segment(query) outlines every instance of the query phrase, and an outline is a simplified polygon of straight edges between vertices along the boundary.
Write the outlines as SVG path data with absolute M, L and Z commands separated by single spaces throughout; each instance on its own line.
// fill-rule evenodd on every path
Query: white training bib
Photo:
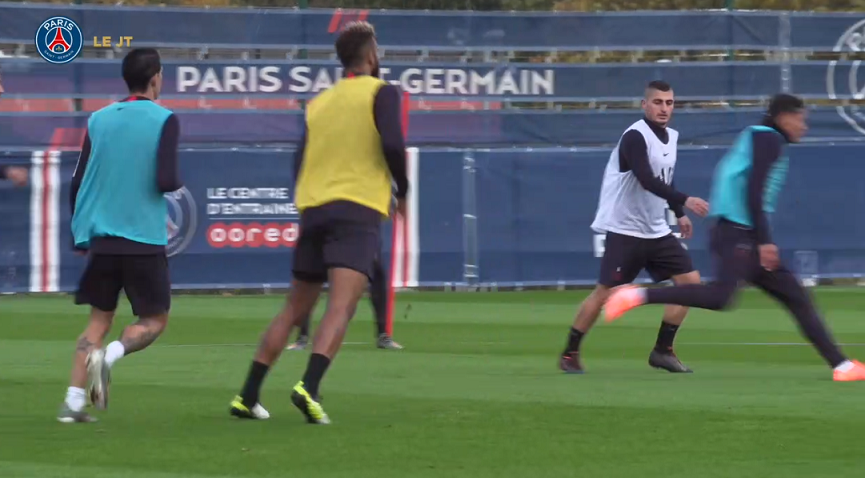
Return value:
M 641 238 L 651 239 L 665 236 L 672 232 L 666 216 L 668 205 L 666 201 L 643 188 L 632 171 L 620 172 L 619 157 L 621 139 L 611 154 L 605 169 L 596 216 L 591 228 L 598 233 L 611 232 Z M 656 135 L 645 121 L 641 119 L 629 127 L 622 136 L 629 131 L 635 130 L 641 133 L 647 146 L 647 156 L 654 175 L 668 185 L 672 183 L 677 157 L 678 131 L 666 127 L 669 142 L 665 145 Z

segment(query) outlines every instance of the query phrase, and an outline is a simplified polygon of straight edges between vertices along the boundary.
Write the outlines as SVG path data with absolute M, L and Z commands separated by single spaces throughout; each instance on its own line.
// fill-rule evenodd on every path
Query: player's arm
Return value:
M 172 192 L 180 189 L 183 185 L 179 175 L 178 164 L 178 151 L 180 132 L 179 119 L 173 114 L 168 117 L 163 126 L 157 151 L 157 186 L 160 192 L 165 193 Z
M 89 132 L 85 132 L 85 134 L 78 161 L 71 180 L 70 187 L 70 198 L 71 212 L 74 217 L 77 197 L 81 184 L 84 175 L 90 158 L 92 145 L 89 136 Z
M 778 134 L 773 132 L 755 132 L 752 141 L 753 153 L 752 168 L 748 179 L 747 202 L 752 221 L 755 234 L 759 245 L 772 244 L 771 232 L 768 220 L 764 210 L 764 192 L 772 165 L 779 159 L 781 150 L 781 140 Z
M 87 168 L 92 148 L 91 141 L 89 137 L 89 132 L 85 132 L 85 136 L 83 141 L 79 158 L 70 183 L 70 200 L 71 212 L 74 217 L 75 212 L 77 197 L 83 177 Z M 75 247 L 74 234 L 72 240 L 72 250 L 82 250 Z
M 668 185 L 654 175 L 649 162 L 646 143 L 642 134 L 635 130 L 629 130 L 622 138 L 619 151 L 620 172 L 631 171 L 642 187 L 653 194 L 666 200 L 671 208 L 683 206 L 689 197 Z
M 668 200 L 668 205 L 671 211 L 673 211 L 677 218 L 681 218 L 685 216 L 683 204 L 675 204 L 669 201 Z M 671 181 L 670 187 L 676 191 L 675 185 L 675 181 Z
M 401 121 L 401 100 L 399 91 L 394 85 L 385 85 L 378 90 L 374 103 L 374 113 L 375 123 L 381 139 L 384 155 L 393 179 L 396 184 L 396 191 L 395 196 L 399 199 L 405 199 L 409 188 L 406 167 L 406 155 L 404 138 Z

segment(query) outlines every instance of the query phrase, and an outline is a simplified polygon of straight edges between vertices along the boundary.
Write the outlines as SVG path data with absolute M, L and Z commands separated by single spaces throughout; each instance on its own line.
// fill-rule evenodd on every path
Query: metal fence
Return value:
M 834 51 L 843 47 L 859 48 L 861 37 L 846 46 L 841 40 L 847 31 L 856 32 L 861 15 L 847 13 L 704 11 L 658 11 L 581 13 L 569 12 L 502 12 L 407 11 L 260 9 L 209 9 L 174 7 L 148 8 L 109 6 L 85 6 L 14 3 L 2 2 L 0 6 L 0 43 L 32 42 L 36 30 L 43 21 L 54 15 L 63 15 L 75 20 L 88 40 L 94 36 L 132 36 L 137 45 L 160 47 L 253 49 L 283 49 L 287 46 L 310 49 L 331 49 L 334 35 L 342 24 L 363 18 L 375 24 L 382 47 L 391 50 L 412 51 L 426 49 L 445 50 L 560 51 L 628 50 L 636 48 L 647 50 L 690 50 L 725 49 Z

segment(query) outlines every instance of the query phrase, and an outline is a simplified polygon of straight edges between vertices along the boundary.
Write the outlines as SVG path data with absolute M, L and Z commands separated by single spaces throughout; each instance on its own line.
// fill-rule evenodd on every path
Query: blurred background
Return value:
M 192 0 L 183 2 L 0 3 L 0 67 L 6 92 L 0 100 L 0 146 L 3 163 L 29 166 L 35 179 L 25 190 L 2 186 L 0 208 L 11 219 L 0 231 L 0 264 L 7 270 L 6 291 L 69 290 L 82 266 L 68 251 L 68 184 L 89 113 L 125 96 L 118 63 L 129 46 L 118 42 L 128 36 L 132 47 L 156 46 L 163 56 L 165 84 L 160 101 L 181 117 L 185 192 L 171 199 L 172 255 L 178 288 L 240 287 L 259 288 L 283 284 L 298 221 L 291 202 L 289 156 L 302 131 L 304 103 L 341 77 L 332 45 L 342 25 L 361 18 L 376 25 L 384 78 L 408 92 L 408 144 L 414 149 L 410 160 L 418 187 L 411 221 L 385 253 L 399 262 L 398 287 L 482 286 L 575 286 L 593 283 L 604 241 L 588 229 L 596 207 L 602 169 L 622 131 L 641 117 L 640 102 L 645 84 L 658 78 L 672 83 L 678 104 L 671 126 L 681 132 L 677 186 L 689 194 L 707 197 L 712 168 L 739 130 L 760 120 L 768 97 L 778 92 L 792 92 L 807 99 L 811 130 L 803 144 L 790 148 L 794 166 L 781 208 L 772 222 L 787 259 L 806 281 L 855 280 L 865 271 L 865 220 L 856 214 L 838 216 L 837 205 L 865 206 L 861 161 L 865 119 L 860 111 L 865 83 L 857 78 L 865 32 L 865 0 L 751 0 L 561 1 L 533 0 L 445 1 L 441 0 L 309 1 Z M 71 63 L 56 65 L 43 60 L 32 37 L 44 20 L 57 15 L 72 19 L 82 31 L 82 52 Z M 687 243 L 700 270 L 711 270 L 705 239 L 706 222 L 698 220 L 696 237 Z M 285 238 L 270 245 L 250 238 L 250 230 L 273 227 Z M 219 197 L 218 188 L 239 190 L 234 199 Z M 283 188 L 276 198 L 257 193 L 262 188 Z

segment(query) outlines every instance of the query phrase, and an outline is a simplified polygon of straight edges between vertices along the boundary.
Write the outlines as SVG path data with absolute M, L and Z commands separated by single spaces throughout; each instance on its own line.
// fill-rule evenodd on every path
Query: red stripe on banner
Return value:
M 408 286 L 410 269 L 409 262 L 410 243 L 409 236 L 409 208 L 406 208 L 406 214 L 402 219 L 402 226 L 403 232 L 402 236 L 403 246 L 403 276 L 404 286 Z M 407 92 L 403 92 L 403 106 L 402 110 L 403 116 L 402 120 L 403 124 L 404 136 L 408 138 L 409 129 L 410 107 L 410 94 Z M 410 176 L 408 169 L 410 165 L 407 158 L 406 172 Z
M 49 287 L 50 260 L 49 247 L 50 211 L 50 191 L 53 186 L 51 183 L 51 178 L 50 161 L 51 153 L 62 139 L 63 131 L 59 128 L 54 130 L 50 144 L 49 149 L 45 151 L 43 159 L 42 179 L 43 184 L 42 197 L 42 208 L 41 212 L 42 220 L 41 237 L 42 251 L 42 274 L 40 288 L 40 292 L 47 292 Z
M 328 33 L 332 33 L 336 32 L 339 26 L 342 15 L 342 9 L 337 9 L 334 13 L 332 17 L 328 29 Z
M 389 336 L 393 336 L 393 324 L 395 305 L 395 288 L 393 284 L 394 278 L 396 271 L 397 247 L 398 239 L 399 221 L 403 220 L 403 226 L 404 236 L 403 240 L 404 248 L 406 242 L 405 238 L 407 229 L 405 225 L 407 221 L 395 214 L 392 220 L 391 255 L 391 260 L 388 286 L 387 301 L 386 332 Z M 402 126 L 404 137 L 408 138 L 410 100 L 410 94 L 407 92 L 403 92 L 403 102 L 401 106 L 402 114 Z M 405 272 L 403 274 L 403 283 L 406 282 Z M 405 264 L 403 270 L 405 271 Z
M 405 215 L 402 219 L 402 226 L 403 232 L 402 236 L 403 250 L 402 274 L 404 285 L 404 287 L 408 287 L 410 267 L 409 266 L 409 216 L 409 209 L 407 206 Z
M 403 91 L 402 117 L 402 127 L 404 136 L 407 142 L 409 128 L 409 123 L 410 101 L 410 95 L 407 91 Z
M 50 151 L 46 151 L 43 160 L 42 181 L 43 179 L 42 202 L 43 200 L 41 213 L 42 217 L 41 239 L 42 249 L 42 263 L 41 267 L 42 271 L 42 278 L 39 291 L 44 292 L 48 290 L 49 260 L 49 217 L 50 195 L 49 190 L 50 186 L 50 171 L 48 163 Z

